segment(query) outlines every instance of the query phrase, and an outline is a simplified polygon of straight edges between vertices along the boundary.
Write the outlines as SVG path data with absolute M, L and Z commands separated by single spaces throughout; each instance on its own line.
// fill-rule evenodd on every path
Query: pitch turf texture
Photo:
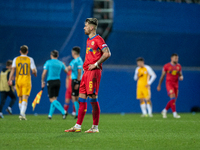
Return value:
M 84 133 L 84 131 L 90 128 L 92 124 L 92 119 L 91 114 L 86 115 L 85 119 L 82 126 L 82 133 L 65 133 L 64 130 L 70 128 L 75 124 L 75 120 L 69 115 L 66 120 L 62 120 L 62 115 L 54 115 L 52 120 L 48 120 L 46 115 L 41 115 L 35 116 L 31 115 L 27 115 L 27 121 L 20 121 L 16 115 L 9 116 L 5 114 L 4 119 L 0 119 L 0 150 L 27 150 L 31 149 L 38 150 L 46 150 L 44 149 L 52 150 L 56 149 L 60 150 L 63 149 L 74 150 L 78 149 L 83 150 L 99 150 L 97 149 L 106 150 L 106 149 L 113 150 L 123 149 L 125 150 L 129 149 L 142 150 L 146 149 L 151 150 L 159 149 L 172 150 L 195 150 L 200 149 L 200 114 L 186 114 L 180 114 L 182 119 L 174 119 L 170 113 L 167 119 L 163 119 L 160 114 L 154 114 L 154 118 L 141 118 L 139 114 L 127 114 L 123 115 L 117 114 L 102 114 L 100 118 L 99 133 Z

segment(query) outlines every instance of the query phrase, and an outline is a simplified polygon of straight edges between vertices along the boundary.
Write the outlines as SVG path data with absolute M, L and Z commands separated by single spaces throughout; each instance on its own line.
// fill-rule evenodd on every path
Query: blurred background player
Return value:
M 69 70 L 71 71 L 68 71 L 66 78 L 66 88 L 65 97 L 65 101 L 64 108 L 66 112 L 68 112 L 70 100 L 72 99 L 72 95 L 71 97 L 72 93 L 72 87 L 71 83 L 72 85 L 71 72 L 73 71 Z M 75 108 L 73 103 L 73 109 L 72 116 L 76 116 L 76 113 Z
M 87 110 L 87 98 L 88 98 L 92 106 L 93 111 L 92 116 L 93 114 L 93 124 L 91 128 L 88 130 L 84 132 L 89 133 L 94 133 L 99 132 L 98 125 L 99 124 L 100 110 L 98 99 L 98 94 L 101 76 L 102 68 L 102 63 L 108 59 L 111 55 L 110 51 L 107 45 L 101 36 L 99 36 L 96 32 L 98 24 L 98 20 L 95 18 L 87 18 L 85 22 L 85 26 L 84 28 L 85 34 L 89 36 L 88 40 L 87 38 L 87 43 L 85 61 L 83 65 L 84 73 L 81 82 L 79 92 L 79 97 L 80 107 L 78 113 L 78 118 L 77 122 L 74 127 L 70 128 L 69 130 L 65 130 L 65 132 L 81 132 L 81 126 L 85 115 Z
M 3 68 L 0 74 L 0 91 L 1 95 L 0 112 L 0 118 L 4 118 L 3 115 L 2 110 L 4 105 L 6 101 L 7 96 L 9 96 L 11 99 L 10 103 L 7 109 L 5 110 L 10 114 L 12 114 L 12 107 L 14 104 L 16 100 L 16 95 L 14 91 L 14 85 L 9 86 L 8 83 L 10 73 L 12 66 L 12 60 L 8 60 L 6 63 L 6 68 Z
M 14 58 L 12 65 L 12 69 L 10 74 L 9 81 L 8 80 L 9 85 L 12 85 L 12 79 L 16 69 L 16 77 L 15 81 L 17 94 L 19 98 L 19 104 L 20 114 L 19 119 L 22 120 L 27 120 L 25 114 L 27 108 L 28 102 L 28 98 L 30 95 L 31 90 L 32 86 L 31 79 L 31 70 L 35 77 L 37 76 L 37 71 L 33 58 L 27 56 L 28 52 L 28 46 L 24 45 L 20 47 L 20 50 L 21 56 Z
M 149 115 L 149 117 L 153 117 L 152 113 L 152 109 L 151 94 L 150 87 L 153 82 L 156 78 L 156 75 L 152 68 L 149 66 L 144 64 L 144 59 L 142 57 L 138 57 L 136 61 L 138 66 L 135 71 L 134 80 L 138 81 L 137 82 L 137 99 L 141 100 L 140 101 L 140 105 L 142 113 L 142 117 L 146 117 Z M 148 115 L 147 114 L 146 107 L 148 111 Z M 146 104 L 145 102 L 146 100 Z
M 56 107 L 62 114 L 64 120 L 66 117 L 67 113 L 64 109 L 63 107 L 57 99 L 58 95 L 59 95 L 60 85 L 60 75 L 62 70 L 64 70 L 67 74 L 67 69 L 63 62 L 62 62 L 59 60 L 58 59 L 59 54 L 57 50 L 53 50 L 50 55 L 51 59 L 46 61 L 43 68 L 44 68 L 42 75 L 41 83 L 41 87 L 43 88 L 45 87 L 45 83 L 44 81 L 47 73 L 47 82 L 48 94 L 50 102 L 51 102 L 50 109 L 49 113 L 48 118 L 51 119 L 55 109 Z
M 69 67 L 68 65 L 68 70 L 72 70 L 71 79 L 72 77 L 72 85 L 71 83 L 72 89 L 72 100 L 74 104 L 76 113 L 75 118 L 76 119 L 78 118 L 78 114 L 79 104 L 78 100 L 79 96 L 79 92 L 80 82 L 82 78 L 83 72 L 83 62 L 81 57 L 80 56 L 80 47 L 75 46 L 74 48 L 73 46 L 71 53 L 72 51 L 72 57 L 75 58 L 71 61 Z
M 179 56 L 178 58 L 178 54 L 175 53 L 171 55 L 171 62 L 164 65 L 162 72 L 157 89 L 159 92 L 161 89 L 161 85 L 166 74 L 166 84 L 167 94 L 169 95 L 170 99 L 170 100 L 167 104 L 165 108 L 164 108 L 162 112 L 163 118 L 167 118 L 167 112 L 169 109 L 170 107 L 172 110 L 174 119 L 175 118 L 180 118 L 176 111 L 176 103 L 175 105 L 178 95 L 178 80 L 182 81 L 183 79 L 182 70 L 181 66 L 178 62 Z

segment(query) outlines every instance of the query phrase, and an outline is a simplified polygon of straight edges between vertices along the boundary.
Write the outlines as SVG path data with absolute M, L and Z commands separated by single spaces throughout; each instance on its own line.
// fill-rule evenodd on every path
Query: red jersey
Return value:
M 107 45 L 104 40 L 101 36 L 97 34 L 98 35 L 93 36 L 95 37 L 89 38 L 87 40 L 86 50 L 85 61 L 83 65 L 83 69 L 85 70 L 88 70 L 88 65 L 96 63 L 101 57 L 103 54 L 102 50 L 106 47 L 107 47 Z M 99 66 L 102 70 L 102 64 L 99 64 Z
M 179 64 L 173 65 L 170 63 L 168 63 L 164 65 L 163 69 L 166 73 L 166 83 L 167 83 L 177 84 L 178 86 L 178 81 L 180 73 L 182 69 L 181 70 L 181 65 Z

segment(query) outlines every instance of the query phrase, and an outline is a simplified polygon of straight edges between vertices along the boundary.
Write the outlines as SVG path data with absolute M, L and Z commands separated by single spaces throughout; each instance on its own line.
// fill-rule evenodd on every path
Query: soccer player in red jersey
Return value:
M 81 126 L 85 115 L 87 110 L 87 104 L 86 99 L 88 98 L 92 106 L 93 110 L 93 124 L 91 128 L 88 130 L 84 132 L 87 133 L 92 133 L 99 132 L 98 128 L 100 113 L 100 109 L 98 99 L 98 94 L 101 76 L 102 68 L 102 63 L 108 59 L 111 55 L 111 53 L 107 45 L 103 39 L 102 37 L 95 33 L 98 25 L 98 20 L 95 18 L 87 18 L 85 22 L 85 26 L 84 28 L 85 34 L 89 36 L 87 40 L 86 52 L 85 61 L 83 65 L 84 71 L 79 90 L 79 105 L 78 118 L 77 122 L 74 127 L 71 128 L 67 130 L 64 131 L 67 132 L 81 132 Z
M 71 87 L 72 82 L 71 75 L 72 71 L 70 71 L 72 70 L 68 71 L 66 79 L 66 88 L 65 97 L 65 101 L 64 108 L 66 112 L 68 112 L 70 100 L 72 99 L 71 93 L 72 95 L 72 85 Z M 75 108 L 73 104 L 73 110 L 72 115 L 75 116 Z
M 176 111 L 176 100 L 178 96 L 178 83 L 179 79 L 181 82 L 183 79 L 182 71 L 181 66 L 178 62 L 178 55 L 174 53 L 174 54 L 171 55 L 171 62 L 164 65 L 161 77 L 160 78 L 159 83 L 157 89 L 159 92 L 161 89 L 161 85 L 166 74 L 166 86 L 167 92 L 170 98 L 170 100 L 167 104 L 165 108 L 164 108 L 162 112 L 163 118 L 167 118 L 167 112 L 169 108 L 171 108 L 173 113 L 174 118 L 180 118 Z

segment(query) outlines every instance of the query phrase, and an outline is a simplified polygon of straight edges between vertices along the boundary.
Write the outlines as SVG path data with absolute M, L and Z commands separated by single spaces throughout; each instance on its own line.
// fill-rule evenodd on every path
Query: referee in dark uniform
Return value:
M 4 118 L 3 115 L 2 110 L 8 96 L 11 98 L 10 104 L 9 105 L 7 109 L 5 110 L 10 114 L 12 114 L 12 107 L 14 104 L 16 100 L 16 94 L 15 96 L 13 85 L 11 86 L 8 85 L 8 82 L 10 73 L 12 66 L 12 60 L 8 60 L 6 63 L 6 68 L 3 68 L 0 74 L 0 91 L 1 95 L 0 112 L 0 118 Z

